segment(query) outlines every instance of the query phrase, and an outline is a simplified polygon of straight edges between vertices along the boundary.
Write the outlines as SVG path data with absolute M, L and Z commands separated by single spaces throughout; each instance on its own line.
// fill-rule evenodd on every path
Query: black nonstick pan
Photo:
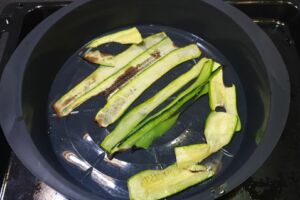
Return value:
M 215 162 L 219 169 L 217 175 L 211 179 L 173 196 L 167 199 L 214 199 L 232 190 L 258 169 L 267 158 L 279 139 L 288 114 L 290 93 L 289 78 L 281 57 L 268 37 L 242 13 L 221 1 L 198 0 L 178 1 L 164 0 L 141 1 L 135 0 L 106 0 L 96 1 L 82 0 L 73 3 L 57 12 L 44 21 L 27 36 L 13 54 L 2 75 L 0 85 L 0 120 L 1 126 L 10 145 L 18 157 L 33 174 L 71 199 L 128 199 L 126 183 L 128 177 L 144 169 L 161 169 L 175 161 L 173 150 L 176 146 L 204 141 L 201 137 L 204 121 L 209 111 L 207 96 L 201 98 L 184 112 L 175 126 L 164 136 L 155 142 L 149 150 L 139 150 L 117 154 L 114 159 L 109 160 L 99 144 L 113 127 L 101 128 L 93 122 L 94 115 L 105 104 L 105 98 L 101 96 L 94 97 L 74 111 L 70 116 L 60 119 L 56 117 L 52 107 L 53 102 L 84 77 L 95 70 L 96 66 L 83 60 L 78 54 L 90 40 L 100 35 L 134 26 L 138 28 L 144 37 L 162 31 L 166 32 L 176 45 L 181 46 L 195 42 L 202 51 L 204 56 L 211 57 L 224 65 L 225 84 L 235 83 L 237 87 L 239 112 L 243 126 L 242 130 L 236 134 L 231 143 L 221 151 L 212 156 L 208 162 Z M 152 85 L 135 103 L 141 102 L 193 65 L 197 60 L 192 60 L 177 67 Z

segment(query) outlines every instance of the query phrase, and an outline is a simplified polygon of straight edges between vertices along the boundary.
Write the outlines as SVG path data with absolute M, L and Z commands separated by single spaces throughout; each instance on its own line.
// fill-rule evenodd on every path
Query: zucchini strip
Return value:
M 132 27 L 134 28 L 131 28 L 114 33 L 97 38 L 91 41 L 87 46 L 87 48 L 93 48 L 103 44 L 111 42 L 115 42 L 123 44 L 137 44 L 143 41 L 140 33 L 138 29 L 136 27 Z
M 155 95 L 144 102 L 135 107 L 126 114 L 121 120 L 113 131 L 109 134 L 108 138 L 114 138 L 118 135 L 126 135 L 146 117 L 153 110 L 167 99 L 190 81 L 198 76 L 201 70 L 208 59 L 207 58 L 203 58 L 191 69 L 173 81 L 161 90 Z
M 215 172 L 202 165 L 194 165 L 192 170 L 178 168 L 176 164 L 174 164 L 162 170 L 146 170 L 139 173 L 129 178 L 128 183 L 129 195 L 131 200 L 152 200 L 161 199 L 179 192 L 185 189 L 201 182 L 213 176 Z
M 238 119 L 236 115 L 234 114 L 227 113 L 223 112 L 218 112 L 212 111 L 207 118 L 205 125 L 205 128 L 204 133 L 207 143 L 210 147 L 210 152 L 213 153 L 219 150 L 230 142 L 234 134 Z
M 143 43 L 138 45 L 133 45 L 123 52 L 117 55 L 115 60 L 116 60 L 116 67 L 110 67 L 102 66 L 98 68 L 86 78 L 70 90 L 64 95 L 56 101 L 53 107 L 59 117 L 67 116 L 71 111 L 83 103 L 90 98 L 102 92 L 97 90 L 96 86 L 101 83 L 113 74 L 117 72 L 127 65 L 133 59 L 142 54 L 147 50 L 167 37 L 165 33 L 162 32 L 145 38 Z
M 200 87 L 191 92 L 181 99 L 173 106 L 169 109 L 161 113 L 159 112 L 147 119 L 146 120 L 145 122 L 140 124 L 130 135 L 125 141 L 118 146 L 114 147 L 110 153 L 112 154 L 118 151 L 121 151 L 129 149 L 142 143 L 150 143 L 150 140 L 154 141 L 153 140 L 159 136 L 155 134 L 156 133 L 152 134 L 148 135 L 152 129 L 157 129 L 155 128 L 161 129 L 161 124 L 166 122 L 166 120 L 167 120 L 174 115 L 179 114 L 189 105 L 193 102 L 195 101 L 201 96 L 207 93 L 207 91 L 202 92 L 202 87 Z M 165 132 L 158 131 L 157 134 L 163 135 Z M 145 138 L 144 138 L 145 135 L 147 135 L 149 136 Z M 142 146 L 137 146 L 140 147 L 144 147 Z
M 201 55 L 201 51 L 199 49 L 196 45 L 193 44 L 173 51 L 166 56 L 162 58 L 159 62 L 154 63 L 152 66 L 147 69 L 142 73 L 136 76 L 133 80 L 129 82 L 112 96 L 104 107 L 98 112 L 96 116 L 96 120 L 102 127 L 106 127 L 117 120 L 127 109 L 133 102 L 136 99 L 151 85 L 158 79 L 173 68 L 179 64 L 191 59 L 199 57 Z
M 88 50 L 88 51 L 84 53 L 83 58 L 88 61 L 92 63 L 106 66 L 111 67 L 115 66 L 116 60 L 115 62 L 115 57 L 117 57 L 112 55 L 112 54 L 103 53 L 98 50 L 94 51 L 92 50 Z
M 195 144 L 191 145 L 178 147 L 175 148 L 176 162 L 178 167 L 181 168 L 186 168 L 194 164 L 199 162 L 199 163 L 210 155 L 211 155 L 210 148 L 211 147 L 207 144 Z
M 147 132 L 147 133 L 143 135 L 143 137 L 138 140 L 135 144 L 136 147 L 139 147 L 144 149 L 148 149 L 151 144 L 152 144 L 154 140 L 160 137 L 165 134 L 168 130 L 172 128 L 177 121 L 180 115 L 180 113 L 178 113 L 163 122 L 162 122 L 152 129 Z
M 212 68 L 212 60 L 209 60 L 205 59 L 202 61 L 206 61 L 203 65 L 203 66 L 199 75 L 195 82 L 185 90 L 182 92 L 164 108 L 155 114 L 147 118 L 139 124 L 133 129 L 132 126 L 129 128 L 131 129 L 125 129 L 125 127 L 122 127 L 126 130 L 122 133 L 122 129 L 118 129 L 107 136 L 105 138 L 101 144 L 102 147 L 109 152 L 122 140 L 128 136 L 132 135 L 134 133 L 143 126 L 156 118 L 161 117 L 159 120 L 162 121 L 163 117 L 161 115 L 177 105 L 177 107 L 173 109 L 175 110 L 184 104 L 179 104 L 179 102 L 182 102 L 182 99 L 197 88 L 199 88 L 204 85 L 207 81 L 209 76 L 210 76 Z M 131 148 L 140 137 L 141 136 L 135 136 L 128 141 L 123 146 L 114 148 L 112 152 L 112 153 L 118 151 L 120 147 L 122 149 Z M 206 86 L 203 91 L 201 93 L 205 94 L 208 91 Z M 136 123 L 132 122 L 129 123 L 130 122 L 126 120 L 126 122 L 130 125 L 134 124 Z M 173 114 L 170 110 L 169 112 L 171 116 Z M 140 135 L 143 135 L 143 132 L 141 132 Z M 135 118 L 130 118 L 133 119 L 133 122 Z M 156 95 L 160 95 L 159 93 Z
M 205 125 L 204 134 L 206 138 L 207 144 L 197 144 L 179 147 L 175 147 L 176 162 L 179 168 L 186 168 L 194 164 L 199 163 L 215 152 L 218 151 L 225 146 L 230 142 L 235 132 L 235 128 L 237 123 L 237 119 L 236 115 L 223 112 L 218 112 L 212 111 L 209 115 L 206 121 Z
M 223 71 L 221 70 L 212 77 L 212 78 L 209 85 L 209 103 L 211 110 L 215 110 L 218 106 L 224 107 L 227 113 L 231 113 L 232 114 L 237 115 L 238 119 L 237 128 L 236 126 L 236 131 L 239 131 L 241 128 L 241 122 L 239 116 L 238 117 L 237 103 L 236 88 L 234 84 L 230 87 L 226 87 L 224 84 L 223 79 Z
M 104 92 L 108 94 L 115 90 L 132 78 L 145 70 L 154 63 L 158 61 L 163 57 L 172 51 L 176 49 L 176 48 L 173 44 L 173 42 L 169 39 L 171 38 L 166 37 L 166 38 L 150 48 L 145 52 L 141 55 L 136 58 L 131 62 L 120 70 L 108 78 L 96 87 L 95 90 L 99 91 Z

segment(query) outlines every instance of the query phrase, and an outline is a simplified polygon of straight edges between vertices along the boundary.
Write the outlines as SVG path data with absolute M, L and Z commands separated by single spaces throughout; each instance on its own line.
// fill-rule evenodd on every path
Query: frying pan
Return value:
M 96 97 L 78 109 L 79 114 L 70 116 L 61 120 L 52 115 L 51 104 L 64 92 L 90 72 L 95 69 L 75 56 L 82 46 L 92 39 L 102 34 L 131 26 L 137 26 L 144 36 L 163 30 L 176 42 L 182 45 L 195 41 L 204 53 L 225 65 L 225 82 L 237 84 L 239 109 L 243 126 L 242 132 L 237 133 L 231 144 L 225 148 L 230 154 L 229 159 L 220 154 L 214 155 L 216 161 L 220 161 L 221 169 L 214 178 L 169 198 L 173 199 L 214 199 L 230 191 L 244 181 L 256 171 L 267 158 L 279 139 L 287 118 L 289 107 L 290 89 L 288 75 L 280 55 L 268 37 L 241 12 L 221 1 L 198 0 L 180 1 L 167 0 L 163 1 L 155 0 L 148 1 L 128 0 L 104 0 L 98 1 L 82 0 L 73 3 L 55 13 L 39 25 L 26 37 L 13 54 L 2 75 L 0 86 L 0 123 L 7 140 L 18 157 L 33 174 L 71 199 L 119 199 L 126 198 L 126 176 L 130 173 L 146 168 L 163 167 L 173 161 L 172 154 L 163 154 L 158 160 L 152 162 L 147 156 L 157 154 L 159 148 L 185 133 L 186 138 L 194 137 L 194 133 L 203 129 L 203 122 L 208 109 L 198 110 L 193 108 L 203 108 L 208 99 L 201 99 L 181 116 L 181 121 L 186 127 L 177 124 L 173 130 L 174 134 L 168 134 L 154 145 L 153 152 L 141 151 L 119 155 L 111 166 L 104 162 L 105 156 L 98 144 L 109 129 L 101 129 L 90 121 L 104 101 L 101 97 Z M 182 73 L 180 70 L 166 74 L 160 82 L 154 84 L 138 102 L 151 95 L 174 75 Z M 192 125 L 186 123 L 193 118 Z M 162 154 L 170 149 L 162 149 Z M 91 108 L 92 112 L 83 112 Z M 191 63 L 183 64 L 188 67 Z

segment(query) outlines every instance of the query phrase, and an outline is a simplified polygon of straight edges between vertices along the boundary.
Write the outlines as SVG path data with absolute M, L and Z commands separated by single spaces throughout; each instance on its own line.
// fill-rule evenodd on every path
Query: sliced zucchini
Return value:
M 221 70 L 214 74 L 214 75 L 211 80 L 209 86 L 209 103 L 211 110 L 215 110 L 218 107 L 224 107 L 227 113 L 231 113 L 232 114 L 237 115 L 238 119 L 237 128 L 236 126 L 236 131 L 239 131 L 241 128 L 241 122 L 238 114 L 237 107 L 237 103 L 236 88 L 234 84 L 230 87 L 225 87 L 223 80 L 223 71 Z
M 214 172 L 208 169 L 204 166 L 199 165 L 199 167 L 196 166 L 194 167 L 195 171 L 191 171 L 186 169 L 178 168 L 176 164 L 174 164 L 163 170 L 149 170 L 143 171 L 129 178 L 128 183 L 129 195 L 131 200 L 152 200 L 161 199 L 179 192 L 185 189 L 201 182 L 213 176 Z
M 114 147 L 110 153 L 112 154 L 118 151 L 121 151 L 132 148 L 134 146 L 138 143 L 149 143 L 150 146 L 154 139 L 164 134 L 166 131 L 163 132 L 161 127 L 163 123 L 164 123 L 170 118 L 174 115 L 180 114 L 186 107 L 195 101 L 201 96 L 206 93 L 202 91 L 202 87 L 200 87 L 191 92 L 176 102 L 176 104 L 168 109 L 161 111 L 151 116 L 144 121 L 140 124 L 130 133 L 128 138 L 118 146 Z M 161 129 L 157 132 L 152 132 L 153 129 Z M 110 142 L 115 140 L 113 138 Z M 139 146 L 142 147 L 144 146 Z
M 178 167 L 181 168 L 187 168 L 190 166 L 199 162 L 199 163 L 206 158 L 211 154 L 210 150 L 210 146 L 207 144 L 195 144 L 191 145 L 178 147 L 175 148 L 176 162 Z
M 179 64 L 191 59 L 199 57 L 201 53 L 199 49 L 196 45 L 192 44 L 182 48 L 177 49 L 173 51 L 164 57 L 147 69 L 142 73 L 136 76 L 133 80 L 129 82 L 112 96 L 104 107 L 98 112 L 96 116 L 96 120 L 102 127 L 106 127 L 117 120 L 127 109 L 133 102 L 136 99 L 151 85 L 158 79 L 173 68 Z
M 160 137 L 165 134 L 168 130 L 172 128 L 177 121 L 177 120 L 180 115 L 180 113 L 179 113 L 162 122 L 149 131 L 137 141 L 134 145 L 137 147 L 141 148 L 148 149 L 151 144 L 152 144 L 154 140 Z
M 132 78 L 136 76 L 141 73 L 154 63 L 158 61 L 172 51 L 176 49 L 176 47 L 172 44 L 174 43 L 170 40 L 171 39 L 167 37 L 161 41 L 147 50 L 147 51 L 142 54 L 134 59 L 134 60 L 117 72 L 108 78 L 100 84 L 97 86 L 96 90 L 99 91 L 105 92 L 107 94 L 111 93 L 114 90 L 119 87 Z M 109 97 L 108 100 L 110 99 Z
M 113 131 L 109 134 L 108 138 L 113 138 L 118 137 L 119 134 L 121 139 L 123 136 L 127 136 L 132 129 L 135 127 L 151 112 L 173 94 L 193 79 L 198 76 L 203 66 L 208 60 L 207 58 L 203 58 L 190 70 L 179 77 L 173 81 L 153 96 L 144 102 L 135 107 L 126 114 L 121 120 Z
M 204 133 L 207 143 L 210 147 L 210 152 L 213 153 L 221 149 L 222 147 L 227 145 L 231 140 L 233 135 L 234 135 L 236 126 L 237 124 L 237 116 L 234 114 L 227 113 L 223 112 L 218 112 L 212 111 L 207 118 L 205 125 L 205 128 Z
M 123 52 L 116 56 L 116 63 L 115 67 L 108 67 L 102 66 L 98 68 L 86 78 L 70 90 L 68 92 L 55 102 L 54 106 L 53 104 L 54 109 L 59 117 L 67 116 L 71 111 L 83 103 L 90 98 L 102 92 L 102 90 L 97 90 L 96 86 L 103 82 L 106 79 L 123 68 L 125 66 L 127 66 L 130 61 L 141 54 L 143 54 L 145 51 L 161 41 L 166 38 L 166 34 L 162 32 L 145 38 L 143 43 L 138 45 L 133 45 Z
M 210 76 L 212 68 L 212 60 L 206 60 L 200 73 L 198 77 L 194 83 L 181 93 L 163 109 L 155 114 L 147 118 L 135 127 L 130 125 L 134 124 L 135 126 L 134 117 L 129 118 L 133 120 L 133 122 L 126 120 L 127 123 L 119 126 L 121 127 L 123 126 L 124 131 L 122 131 L 122 128 L 118 128 L 117 130 L 106 136 L 101 145 L 105 150 L 111 153 L 130 148 L 144 135 L 150 130 L 161 123 L 162 123 L 176 112 L 188 101 L 196 95 L 199 97 L 207 93 L 208 89 L 207 87 L 201 88 L 208 80 Z M 128 138 L 124 143 L 117 146 L 116 145 L 120 143 L 123 139 L 131 135 L 133 136 Z M 128 122 L 130 129 L 125 127 Z M 149 140 L 144 142 L 149 143 Z M 199 90 L 201 92 L 198 94 Z M 189 96 L 187 95 L 192 94 Z
M 88 50 L 88 51 L 84 53 L 83 58 L 89 61 L 90 62 L 97 64 L 106 66 L 111 67 L 115 66 L 116 62 L 115 61 L 115 57 L 117 57 L 110 54 L 104 53 L 103 53 L 98 50 L 92 51 L 94 50 Z
M 123 44 L 137 44 L 143 41 L 140 33 L 138 29 L 136 27 L 132 27 L 134 28 L 131 28 L 114 33 L 107 35 L 103 36 L 92 41 L 87 45 L 87 48 L 93 48 L 103 44 L 111 42 L 115 42 Z

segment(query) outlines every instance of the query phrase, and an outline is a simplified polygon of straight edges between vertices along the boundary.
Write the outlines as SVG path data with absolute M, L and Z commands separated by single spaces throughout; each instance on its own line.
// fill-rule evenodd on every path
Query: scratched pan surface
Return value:
M 100 95 L 92 98 L 73 111 L 71 115 L 64 118 L 57 118 L 52 108 L 53 103 L 66 92 L 98 67 L 82 59 L 78 54 L 84 48 L 80 48 L 62 66 L 53 83 L 51 89 L 49 96 L 48 119 L 48 128 L 52 146 L 61 164 L 63 165 L 67 172 L 86 188 L 98 194 L 106 199 L 124 199 L 128 198 L 128 194 L 126 182 L 129 177 L 143 170 L 150 169 L 161 169 L 175 162 L 174 147 L 179 146 L 204 142 L 203 131 L 205 120 L 210 110 L 208 104 L 208 95 L 202 97 L 189 107 L 180 117 L 175 126 L 159 139 L 147 150 L 138 150 L 119 153 L 111 160 L 108 159 L 106 154 L 99 145 L 106 135 L 108 135 L 118 122 L 106 128 L 101 128 L 94 122 L 94 118 L 99 109 L 103 107 L 106 101 L 105 97 Z M 243 87 L 236 72 L 230 62 L 215 48 L 208 42 L 197 36 L 192 33 L 170 27 L 154 25 L 142 25 L 137 27 L 144 37 L 163 31 L 173 40 L 176 45 L 180 47 L 194 43 L 198 45 L 202 52 L 202 56 L 210 57 L 224 65 L 224 78 L 227 85 L 234 83 L 237 87 L 239 113 L 241 118 L 243 127 L 246 127 L 246 101 Z M 239 149 L 244 136 L 244 128 L 242 131 L 236 134 L 231 143 L 218 153 L 210 157 L 206 162 L 213 162 L 218 166 L 219 170 L 216 176 L 210 180 L 189 189 L 170 198 L 171 199 L 181 199 L 192 194 L 208 189 L 212 183 L 222 177 L 222 173 L 231 165 L 233 160 Z M 166 74 L 143 93 L 134 103 L 129 110 L 154 94 L 173 80 L 192 67 L 199 59 L 194 59 L 177 66 L 177 67 Z M 118 45 L 106 45 L 106 49 L 112 52 L 119 52 L 125 48 Z M 178 94 L 177 92 L 159 108 L 163 106 Z

